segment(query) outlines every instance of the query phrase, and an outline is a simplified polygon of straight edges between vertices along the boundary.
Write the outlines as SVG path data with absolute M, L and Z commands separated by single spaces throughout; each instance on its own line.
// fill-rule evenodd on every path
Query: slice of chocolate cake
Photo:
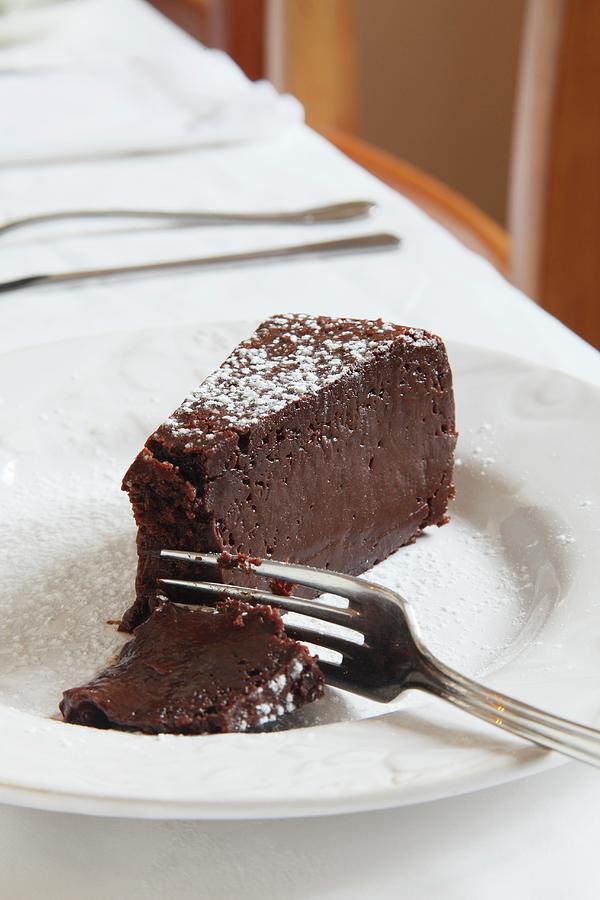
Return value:
M 424 331 L 382 322 L 279 314 L 264 322 L 150 437 L 125 476 L 123 486 L 129 494 L 138 528 L 138 568 L 135 603 L 125 615 L 123 628 L 131 629 L 148 615 L 148 599 L 159 576 L 184 575 L 182 567 L 157 558 L 150 552 L 162 548 L 239 552 L 359 574 L 417 536 L 425 526 L 444 524 L 448 499 L 453 495 L 452 466 L 456 439 L 451 374 L 442 340 Z M 193 577 L 215 580 L 215 572 L 193 567 Z M 227 572 L 232 581 L 244 581 L 244 574 Z
M 138 627 L 132 640 L 123 647 L 116 661 L 84 686 L 65 691 L 60 706 L 65 721 L 76 724 L 157 733 L 201 734 L 240 731 L 260 728 L 302 705 L 320 697 L 323 692 L 323 679 L 316 662 L 305 647 L 286 636 L 280 614 L 268 606 L 251 606 L 232 600 L 217 605 L 216 612 L 181 608 L 159 597 L 148 620 Z

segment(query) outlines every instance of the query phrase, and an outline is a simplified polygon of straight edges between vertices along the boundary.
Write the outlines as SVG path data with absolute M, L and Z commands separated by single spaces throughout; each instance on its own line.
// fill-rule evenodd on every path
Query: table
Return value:
M 189 147 L 185 151 L 8 166 L 0 168 L 0 218 L 54 207 L 103 203 L 253 209 L 317 205 L 358 196 L 376 199 L 381 209 L 372 222 L 320 227 L 319 237 L 391 230 L 403 236 L 403 251 L 389 255 L 348 257 L 120 282 L 93 283 L 6 295 L 0 304 L 0 351 L 7 352 L 42 342 L 124 328 L 258 317 L 281 310 L 379 316 L 432 329 L 446 337 L 511 352 L 600 384 L 600 356 L 503 280 L 490 265 L 472 254 L 406 200 L 373 179 L 292 117 L 265 138 Z M 11 898 L 145 898 L 312 898 L 395 897 L 493 900 L 499 898 L 596 898 L 596 838 L 600 824 L 600 781 L 596 772 L 571 764 L 526 780 L 466 796 L 393 811 L 299 821 L 216 823 L 119 821 L 0 807 L 1 897 Z M 227 71 L 227 84 L 250 97 L 254 90 L 232 64 L 210 55 L 139 0 L 74 0 L 57 13 L 56 28 L 7 57 L 10 64 L 25 65 L 28 54 L 79 69 L 88 54 L 107 66 L 121 57 L 167 58 L 184 79 L 199 54 L 206 73 Z M 313 232 L 295 227 L 175 229 L 91 233 L 61 226 L 59 238 L 48 242 L 45 231 L 7 235 L 0 244 L 1 268 L 6 279 L 39 270 L 155 259 L 247 248 L 309 239 Z

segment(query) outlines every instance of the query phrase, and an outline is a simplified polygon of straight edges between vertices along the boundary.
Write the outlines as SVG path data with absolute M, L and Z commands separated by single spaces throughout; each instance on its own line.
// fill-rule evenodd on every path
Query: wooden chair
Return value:
M 353 3 L 343 0 L 151 0 L 156 5 L 208 45 L 223 47 L 253 79 L 267 74 L 279 88 L 293 92 L 304 103 L 308 121 L 351 158 L 415 202 L 469 246 L 490 260 L 496 267 L 543 306 L 592 343 L 600 346 L 600 159 L 600 0 L 528 0 L 520 62 L 509 190 L 508 232 L 470 201 L 426 173 L 356 137 L 357 110 L 356 25 Z
M 600 348 L 600 3 L 596 0 L 529 0 L 522 49 L 514 133 L 512 167 L 509 194 L 509 226 L 513 248 L 509 273 L 514 283 L 592 344 Z

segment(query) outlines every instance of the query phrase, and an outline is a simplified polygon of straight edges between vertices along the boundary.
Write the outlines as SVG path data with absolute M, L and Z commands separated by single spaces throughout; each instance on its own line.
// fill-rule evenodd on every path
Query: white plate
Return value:
M 420 802 L 496 784 L 557 764 L 560 760 L 423 695 L 408 695 L 386 708 L 332 691 L 298 718 L 293 729 L 267 734 L 197 737 L 137 735 L 65 725 L 56 716 L 61 690 L 82 682 L 107 660 L 123 639 L 105 619 L 118 617 L 131 599 L 135 563 L 134 530 L 126 496 L 119 491 L 120 477 L 147 435 L 252 327 L 247 323 L 129 332 L 39 346 L 0 357 L 0 499 L 3 557 L 0 591 L 0 801 L 58 810 L 140 817 L 225 818 L 292 816 L 362 810 Z M 455 375 L 459 430 L 457 493 L 450 525 L 427 535 L 378 566 L 371 576 L 401 590 L 412 602 L 431 648 L 445 661 L 520 698 L 590 723 L 600 721 L 600 612 L 594 556 L 598 538 L 600 393 L 587 384 L 501 354 L 456 344 L 449 349 Z

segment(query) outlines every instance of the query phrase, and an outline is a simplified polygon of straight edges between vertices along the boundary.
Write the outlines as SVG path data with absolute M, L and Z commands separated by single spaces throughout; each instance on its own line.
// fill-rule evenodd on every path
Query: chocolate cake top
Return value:
M 244 430 L 256 424 L 266 415 L 272 414 L 338 380 L 359 364 L 367 362 L 378 352 L 385 352 L 398 339 L 413 347 L 437 346 L 440 339 L 420 329 L 404 327 L 378 320 L 318 317 L 302 314 L 279 314 L 263 322 L 250 338 L 240 344 L 217 370 L 210 375 L 182 404 L 161 427 L 160 432 L 171 439 L 193 443 L 200 438 L 209 442 L 224 430 Z

